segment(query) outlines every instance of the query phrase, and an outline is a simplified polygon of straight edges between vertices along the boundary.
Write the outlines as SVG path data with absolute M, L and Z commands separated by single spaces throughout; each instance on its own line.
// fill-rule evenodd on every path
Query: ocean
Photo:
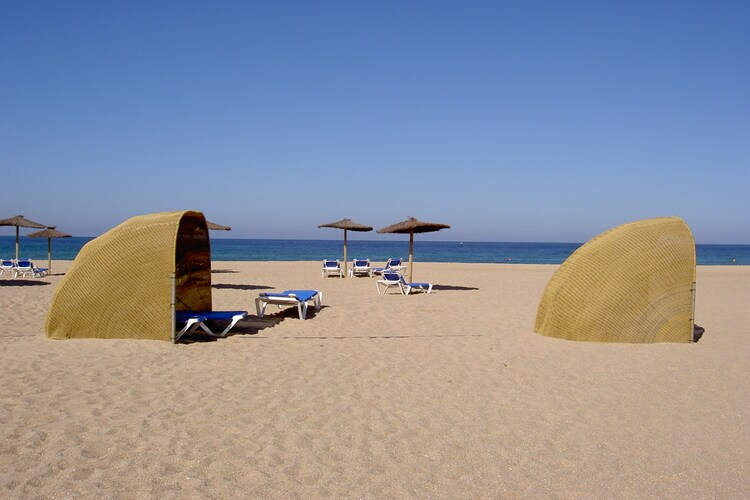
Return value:
M 417 236 L 414 243 L 414 261 L 435 262 L 532 264 L 560 264 L 579 247 L 582 243 L 529 243 L 420 241 Z M 212 238 L 211 243 L 212 261 L 311 261 L 329 259 L 343 259 L 343 239 L 321 240 L 224 239 Z M 408 237 L 403 240 L 349 240 L 348 245 L 348 258 L 368 258 L 375 263 L 384 262 L 391 257 L 401 257 L 408 259 Z M 698 265 L 750 265 L 750 245 L 732 245 L 698 244 L 696 248 Z M 52 239 L 52 259 L 73 260 L 84 244 L 93 239 L 86 237 Z M 42 261 L 47 260 L 47 239 L 29 238 L 21 235 L 19 257 Z M 15 254 L 15 236 L 0 236 L 0 258 L 13 258 Z

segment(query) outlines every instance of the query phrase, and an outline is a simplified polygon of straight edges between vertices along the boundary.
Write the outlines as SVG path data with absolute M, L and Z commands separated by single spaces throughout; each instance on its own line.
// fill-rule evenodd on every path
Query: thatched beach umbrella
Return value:
M 28 234 L 27 237 L 44 238 L 48 238 L 48 268 L 51 275 L 52 270 L 51 261 L 51 238 L 66 238 L 72 236 L 68 234 L 57 230 L 55 226 L 50 226 L 48 228 L 38 232 Z
M 373 231 L 372 227 L 357 223 L 346 218 L 339 221 L 326 224 L 318 225 L 319 228 L 327 227 L 339 229 L 344 229 L 344 276 L 347 276 L 347 231 L 355 231 L 362 232 Z
M 378 230 L 377 233 L 389 233 L 410 234 L 409 253 L 409 282 L 412 282 L 413 270 L 413 241 L 415 233 L 433 232 L 450 228 L 450 225 L 420 221 L 412 217 L 410 217 L 404 221 L 394 224 Z
M 230 231 L 232 227 L 217 224 L 209 221 L 206 221 L 207 227 L 210 230 L 217 230 Z
M 46 227 L 45 225 L 26 219 L 23 215 L 17 215 L 11 218 L 0 220 L 0 226 L 16 226 L 15 257 L 17 261 L 19 257 L 19 227 L 42 229 Z

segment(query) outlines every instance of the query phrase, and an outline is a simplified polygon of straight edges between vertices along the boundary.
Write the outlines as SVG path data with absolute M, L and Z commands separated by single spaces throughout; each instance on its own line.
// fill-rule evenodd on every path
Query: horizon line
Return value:
M 414 238 L 415 244 L 420 243 L 488 243 L 511 244 L 550 244 L 573 245 L 583 245 L 589 240 L 581 242 L 567 241 L 508 241 L 486 240 L 461 240 L 457 239 L 445 240 L 422 240 Z M 322 241 L 341 242 L 344 238 L 260 238 L 232 237 L 220 236 L 209 238 L 212 240 L 248 240 L 271 241 Z M 696 245 L 748 246 L 750 246 L 750 243 L 728 243 L 700 242 L 695 241 Z M 386 241 L 393 242 L 402 240 L 389 239 L 387 240 L 375 239 L 349 239 L 350 244 L 352 241 L 367 242 L 381 242 Z M 94 239 L 99 236 L 71 236 L 74 238 L 85 238 Z M 0 235 L 0 238 L 7 238 L 15 240 L 15 235 Z M 20 235 L 23 237 L 28 237 L 28 235 Z

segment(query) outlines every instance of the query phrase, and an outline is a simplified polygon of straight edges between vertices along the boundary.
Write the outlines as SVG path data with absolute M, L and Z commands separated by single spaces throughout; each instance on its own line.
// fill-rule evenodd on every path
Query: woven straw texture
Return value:
M 46 320 L 46 335 L 51 338 L 119 338 L 171 340 L 172 332 L 171 303 L 172 299 L 171 274 L 176 273 L 177 310 L 211 310 L 210 246 L 205 218 L 200 212 L 169 212 L 139 216 L 128 220 L 85 245 L 56 289 Z
M 691 342 L 693 330 L 693 309 L 696 267 L 694 239 L 686 223 L 677 217 L 644 220 L 622 225 L 599 235 L 582 246 L 562 264 L 546 286 L 539 305 L 535 327 L 537 333 L 547 336 L 580 341 L 634 343 L 675 342 Z

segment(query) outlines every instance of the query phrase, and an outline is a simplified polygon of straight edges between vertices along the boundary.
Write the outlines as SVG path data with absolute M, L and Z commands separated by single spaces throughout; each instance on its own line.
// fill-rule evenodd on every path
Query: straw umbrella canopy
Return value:
M 404 221 L 377 230 L 377 233 L 389 233 L 410 234 L 409 251 L 409 282 L 412 282 L 413 272 L 413 242 L 415 233 L 419 233 L 434 232 L 443 229 L 450 229 L 449 225 L 444 224 L 420 221 L 413 217 L 409 217 Z
M 230 231 L 232 227 L 217 224 L 209 221 L 206 221 L 208 230 L 217 230 Z
M 51 261 L 51 238 L 64 238 L 71 237 L 71 235 L 57 230 L 55 226 L 51 226 L 43 230 L 33 233 L 28 234 L 27 237 L 42 238 L 48 238 L 48 267 L 50 274 L 52 270 Z
M 347 218 L 334 222 L 317 226 L 320 228 L 326 227 L 340 229 L 344 229 L 344 276 L 347 276 L 347 231 L 355 231 L 362 232 L 373 231 L 372 227 L 354 222 Z
M 19 227 L 43 229 L 47 226 L 27 219 L 22 215 L 17 215 L 11 218 L 0 220 L 0 226 L 16 226 L 15 255 L 17 261 L 19 257 Z

